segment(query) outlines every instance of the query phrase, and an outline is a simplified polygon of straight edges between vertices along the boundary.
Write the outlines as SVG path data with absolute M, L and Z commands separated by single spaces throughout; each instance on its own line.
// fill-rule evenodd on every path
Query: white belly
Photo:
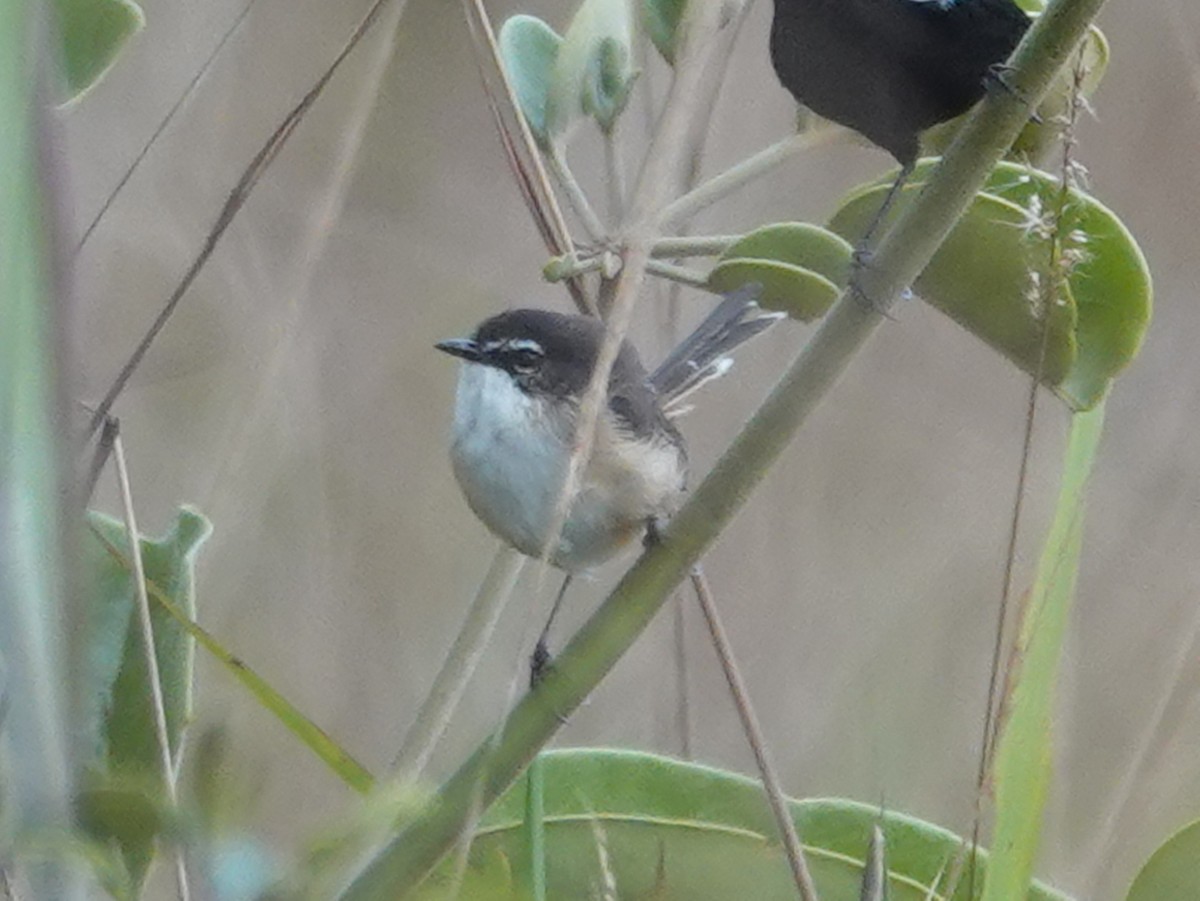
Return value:
M 552 522 L 568 459 L 566 428 L 556 428 L 545 416 L 544 402 L 518 389 L 508 374 L 490 366 L 469 363 L 462 366 L 457 393 L 452 454 L 454 472 L 474 513 L 497 535 L 530 557 L 539 557 Z M 622 455 L 597 451 L 586 469 L 550 562 L 567 571 L 579 571 L 601 563 L 640 533 L 648 517 L 670 515 L 682 488 L 682 467 L 678 449 L 668 444 L 635 444 L 624 442 Z M 613 447 L 612 424 L 603 416 L 597 437 L 597 448 Z

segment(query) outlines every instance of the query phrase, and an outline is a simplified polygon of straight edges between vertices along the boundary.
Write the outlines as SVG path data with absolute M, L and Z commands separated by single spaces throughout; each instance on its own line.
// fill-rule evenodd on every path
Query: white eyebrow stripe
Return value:
M 520 351 L 528 351 L 540 355 L 544 355 L 544 351 L 540 343 L 532 339 L 512 339 L 507 342 L 509 350 Z
M 480 349 L 486 352 L 490 352 L 496 350 L 506 343 L 504 340 L 492 340 L 483 344 Z

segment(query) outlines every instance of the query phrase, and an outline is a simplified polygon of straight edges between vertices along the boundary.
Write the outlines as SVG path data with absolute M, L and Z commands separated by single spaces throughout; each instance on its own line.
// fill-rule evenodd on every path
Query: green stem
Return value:
M 603 139 L 609 214 L 610 220 L 617 223 L 623 222 L 624 217 L 626 192 L 625 171 L 621 155 L 621 149 L 616 131 L 618 123 L 614 123 L 612 127 L 604 132 Z
M 660 260 L 649 259 L 646 264 L 646 272 L 681 284 L 704 289 L 707 285 L 707 276 L 693 269 L 664 262 Z
M 449 724 L 467 683 L 476 668 L 489 639 L 518 579 L 526 558 L 506 544 L 500 544 L 469 608 L 463 623 L 393 763 L 393 781 L 406 782 L 420 777 L 437 742 Z
M 742 237 L 741 235 L 697 235 L 659 238 L 654 244 L 651 250 L 651 258 L 669 258 L 720 255 L 731 245 Z
M 1029 116 L 1104 0 L 1053 0 L 1014 55 L 1013 92 L 991 94 L 972 115 L 930 182 L 883 240 L 872 264 L 862 274 L 875 305 L 845 293 L 774 389 L 667 528 L 663 542 L 644 553 L 559 656 L 551 673 L 516 705 L 498 732 L 484 741 L 412 822 L 370 861 L 342 896 L 345 901 L 391 901 L 415 887 L 460 838 L 477 803 L 490 804 L 502 793 L 640 635 L 670 593 L 724 529 L 875 329 L 885 320 L 884 311 L 925 266 Z
M 661 213 L 660 225 L 665 231 L 689 219 L 697 213 L 747 184 L 770 172 L 798 153 L 825 144 L 843 132 L 840 128 L 823 127 L 787 137 L 758 152 L 714 177 L 666 206 Z
M 570 169 L 560 148 L 553 147 L 547 157 L 550 169 L 565 192 L 572 208 L 575 212 L 590 240 L 597 242 L 602 240 L 607 230 L 595 212 L 586 194 Z
M 542 272 L 544 280 L 551 282 L 558 282 L 604 269 L 605 261 L 602 254 L 591 256 L 581 256 L 576 252 L 551 258 L 543 267 Z
M 546 901 L 547 893 L 546 889 L 545 814 L 543 765 L 540 757 L 535 757 L 526 773 L 527 787 L 524 829 L 527 842 L 529 877 L 528 890 L 533 901 Z
M 65 334 L 66 310 L 52 280 L 53 155 L 42 127 L 53 117 L 44 88 L 53 82 L 48 40 L 58 39 L 45 5 L 21 0 L 0 0 L 0 223 L 0 658 L 3 670 L 2 691 L 7 708 L 2 730 L 5 837 L 70 828 L 74 770 L 67 728 L 68 632 L 79 631 L 81 610 L 74 609 L 67 596 L 64 509 L 65 410 L 59 368 L 71 343 Z M 62 855 L 49 861 L 22 863 L 18 884 L 27 884 L 29 897 L 74 900 L 85 896 L 78 868 Z

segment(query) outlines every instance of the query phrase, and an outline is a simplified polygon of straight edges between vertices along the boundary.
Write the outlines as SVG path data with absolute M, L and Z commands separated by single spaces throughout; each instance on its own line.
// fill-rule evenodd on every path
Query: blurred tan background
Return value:
M 119 403 L 143 529 L 160 532 L 180 502 L 196 503 L 216 524 L 199 569 L 201 621 L 365 762 L 381 772 L 390 760 L 495 546 L 460 498 L 445 453 L 456 366 L 431 347 L 506 305 L 566 305 L 565 293 L 539 280 L 544 254 L 508 173 L 485 106 L 458 2 L 411 0 L 391 45 L 385 22 L 352 57 L 264 180 Z M 960 831 L 968 827 L 987 671 L 1024 415 L 1026 381 L 1000 358 L 933 311 L 913 302 L 877 335 L 710 557 L 708 566 L 789 793 L 877 800 Z M 1195 219 L 1200 210 L 1200 8 L 1186 0 L 1113 0 L 1102 19 L 1114 56 L 1080 146 L 1097 195 L 1116 210 L 1143 244 L 1157 281 L 1156 316 L 1142 356 L 1116 387 L 1090 502 L 1083 570 L 1056 725 L 1060 751 L 1040 873 L 1080 897 L 1120 897 L 1139 862 L 1174 828 L 1200 815 L 1200 664 L 1195 643 L 1200 593 L 1200 320 Z M 84 397 L 98 398 L 187 265 L 244 164 L 341 46 L 368 4 L 261 0 L 195 98 L 149 156 L 79 260 Z M 66 114 L 76 221 L 81 229 L 242 5 L 149 0 L 147 28 L 94 93 Z M 355 799 L 215 665 L 201 660 L 199 718 L 226 723 L 256 799 L 254 826 L 286 850 Z M 606 744 L 675 751 L 671 618 L 665 614 L 559 736 L 559 744 Z M 700 217 L 696 231 L 731 232 L 790 217 L 822 221 L 842 192 L 891 164 L 878 150 L 842 144 L 814 151 Z M 793 124 L 793 103 L 771 75 L 765 49 L 770 3 L 759 0 L 742 34 L 714 120 L 705 169 L 710 174 L 785 134 Z M 684 424 L 699 476 L 810 333 L 789 322 L 755 346 Z M 503 712 L 511 677 L 529 650 L 528 610 L 535 581 L 527 576 L 433 765 L 448 772 Z M 695 611 L 687 609 L 697 758 L 747 772 L 753 766 Z M 1018 584 L 1028 584 L 1055 487 L 1066 414 L 1044 394 Z M 618 564 L 572 595 L 558 644 L 620 573 Z M 497 23 L 519 7 L 564 28 L 570 3 L 491 3 Z M 635 336 L 646 358 L 657 359 L 660 314 L 645 306 Z M 591 173 L 598 158 L 589 134 L 573 150 L 577 172 Z M 645 76 L 660 97 L 667 77 L 657 59 Z M 708 300 L 692 291 L 684 304 L 689 316 Z M 115 511 L 107 486 L 98 503 Z

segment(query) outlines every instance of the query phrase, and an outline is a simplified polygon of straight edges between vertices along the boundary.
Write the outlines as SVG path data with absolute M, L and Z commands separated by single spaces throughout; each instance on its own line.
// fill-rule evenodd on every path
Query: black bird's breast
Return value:
M 778 78 L 800 103 L 822 116 L 861 133 L 905 164 L 917 159 L 920 131 L 964 113 L 981 98 L 990 68 L 1008 58 L 1029 25 L 1029 18 L 1009 0 L 782 0 L 776 0 L 770 39 L 770 55 Z

